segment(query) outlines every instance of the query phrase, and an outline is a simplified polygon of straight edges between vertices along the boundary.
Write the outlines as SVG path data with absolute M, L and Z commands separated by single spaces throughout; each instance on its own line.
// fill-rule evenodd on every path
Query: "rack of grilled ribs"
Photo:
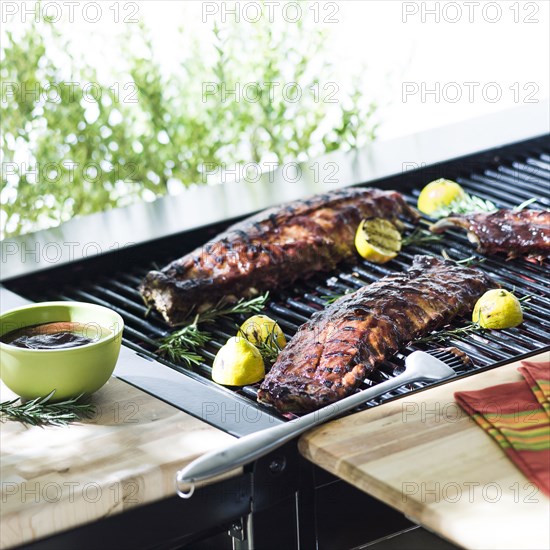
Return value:
M 504 209 L 491 213 L 481 213 L 465 215 L 458 215 L 454 214 L 435 223 L 429 228 L 436 233 L 441 233 L 452 227 L 459 227 L 467 230 L 469 240 L 478 245 L 478 251 L 487 254 L 506 253 L 510 259 L 524 255 L 546 257 L 550 256 L 550 211 L 524 210 L 518 211 Z
M 354 237 L 358 225 L 363 218 L 380 217 L 395 221 L 401 216 L 416 222 L 418 215 L 398 192 L 367 188 L 345 188 L 271 208 L 234 225 L 205 245 L 174 261 L 159 271 L 150 271 L 140 286 L 140 291 L 146 304 L 155 307 L 171 326 L 184 322 L 192 311 L 203 309 L 221 298 L 232 299 L 252 297 L 264 291 L 291 285 L 295 280 L 307 278 L 316 272 L 331 270 L 341 261 L 355 256 Z
M 466 267 L 428 256 L 416 256 L 411 268 L 407 272 L 387 276 L 335 301 L 332 305 L 315 314 L 299 330 L 282 352 L 262 383 L 258 396 L 258 401 L 274 406 L 281 412 L 305 413 L 335 402 L 351 394 L 379 364 L 412 341 L 426 335 L 431 331 L 447 324 L 456 316 L 470 312 L 478 299 L 485 291 L 499 286 L 478 269 Z

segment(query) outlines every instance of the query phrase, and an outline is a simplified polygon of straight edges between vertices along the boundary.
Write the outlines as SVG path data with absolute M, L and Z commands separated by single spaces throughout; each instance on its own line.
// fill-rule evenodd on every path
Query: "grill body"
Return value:
M 210 381 L 212 358 L 243 318 L 218 323 L 213 330 L 214 339 L 204 348 L 205 362 L 196 368 L 190 369 L 158 356 L 157 341 L 171 331 L 155 312 L 148 315 L 136 288 L 144 274 L 153 267 L 160 267 L 209 240 L 236 219 L 232 219 L 86 259 L 81 259 L 46 270 L 26 272 L 4 280 L 5 287 L 20 296 L 35 301 L 55 299 L 82 300 L 108 306 L 121 314 L 125 321 L 123 357 L 128 358 L 129 368 L 116 371 L 119 377 L 232 434 L 241 436 L 287 420 L 256 402 L 256 387 L 250 386 L 235 390 L 221 387 Z M 247 547 L 254 532 L 255 545 L 260 548 L 328 548 L 350 547 L 411 526 L 404 518 L 301 459 L 294 444 L 289 444 L 247 468 L 238 488 L 228 487 L 239 504 L 232 509 L 221 506 L 209 529 L 230 529 L 236 547 Z M 456 180 L 468 191 L 507 209 L 533 197 L 538 198 L 531 208 L 550 208 L 550 149 L 546 136 L 388 176 L 367 183 L 381 188 L 399 190 L 414 206 L 420 188 L 440 176 Z M 455 337 L 442 344 L 411 346 L 384 364 L 364 382 L 369 387 L 392 376 L 403 367 L 403 356 L 417 349 L 432 351 L 443 346 L 454 345 L 473 359 L 472 366 L 455 365 L 460 377 L 495 367 L 511 359 L 525 357 L 550 348 L 550 272 L 547 262 L 542 264 L 519 259 L 507 263 L 503 257 L 488 257 L 479 267 L 508 289 L 514 288 L 519 296 L 531 296 L 524 323 L 519 327 L 503 331 Z M 454 259 L 478 256 L 461 231 L 452 231 L 439 243 L 407 248 L 394 260 L 380 267 L 363 261 L 342 265 L 333 273 L 321 274 L 287 289 L 272 293 L 266 313 L 278 321 L 288 339 L 315 312 L 323 307 L 328 297 L 354 290 L 387 274 L 407 269 L 415 254 L 441 254 L 443 248 Z M 366 405 L 373 406 L 413 391 L 421 391 L 427 384 L 419 383 L 382 396 Z M 376 520 L 363 527 L 347 525 L 357 508 L 366 509 Z M 330 528 L 323 536 L 324 513 L 334 526 L 346 531 L 349 541 L 330 539 Z M 204 507 L 220 503 L 220 491 L 205 494 Z M 177 501 L 174 510 L 186 511 L 193 503 Z M 337 510 L 339 520 L 333 520 L 327 509 Z M 58 539 L 54 546 L 40 543 L 36 547 L 61 547 Z M 326 498 L 334 498 L 333 506 L 326 506 Z M 387 528 L 377 530 L 376 525 L 385 523 Z M 190 535 L 179 542 L 193 540 Z M 75 539 L 68 539 L 67 548 Z
M 244 321 L 245 316 L 219 321 L 212 329 L 213 338 L 202 351 L 205 361 L 196 368 L 188 368 L 157 354 L 158 340 L 172 331 L 155 311 L 148 313 L 136 288 L 148 270 L 162 266 L 208 240 L 228 224 L 201 229 L 194 235 L 180 235 L 129 250 L 130 258 L 104 267 L 86 265 L 86 262 L 62 267 L 61 279 L 51 270 L 7 283 L 8 288 L 34 301 L 63 299 L 87 301 L 110 307 L 122 315 L 125 321 L 124 344 L 129 348 L 172 369 L 182 385 L 190 384 L 205 397 L 198 403 L 180 403 L 180 407 L 226 431 L 238 436 L 270 426 L 284 419 L 272 410 L 256 403 L 257 386 L 234 389 L 223 388 L 211 382 L 211 366 L 216 353 L 229 337 L 235 334 L 235 324 Z M 464 376 L 499 365 L 513 358 L 525 357 L 540 350 L 550 342 L 550 271 L 546 262 L 541 264 L 523 259 L 507 261 L 502 257 L 480 258 L 462 231 L 449 231 L 440 243 L 407 247 L 392 261 L 381 266 L 362 261 L 341 265 L 335 272 L 319 274 L 290 288 L 272 293 L 266 313 L 277 320 L 288 338 L 317 311 L 325 306 L 327 298 L 355 290 L 384 276 L 409 267 L 415 254 L 439 255 L 444 251 L 456 261 L 470 257 L 480 262 L 479 267 L 505 288 L 512 289 L 521 297 L 530 296 L 524 323 L 518 328 L 452 337 L 443 342 L 407 347 L 404 356 L 418 348 L 433 352 L 444 346 L 454 346 L 469 355 L 473 364 L 456 366 L 457 374 Z M 371 183 L 382 188 L 399 190 L 415 206 L 418 191 L 427 182 L 442 176 L 456 180 L 470 193 L 492 201 L 499 207 L 511 208 L 533 197 L 538 199 L 533 208 L 550 208 L 550 149 L 545 148 L 545 140 L 534 140 L 490 154 L 482 154 L 437 166 L 428 167 Z M 363 385 L 372 386 L 390 377 L 403 368 L 403 355 L 399 354 L 369 377 Z M 427 383 L 418 383 L 385 395 L 366 405 L 371 406 L 426 387 Z

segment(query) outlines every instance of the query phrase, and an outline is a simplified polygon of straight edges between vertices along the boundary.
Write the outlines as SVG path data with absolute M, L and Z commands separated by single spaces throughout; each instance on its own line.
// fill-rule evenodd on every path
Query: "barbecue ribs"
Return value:
M 510 259 L 524 255 L 546 257 L 550 255 L 550 211 L 521 210 L 517 211 L 503 209 L 492 213 L 482 213 L 466 215 L 452 215 L 437 222 L 429 228 L 436 233 L 442 233 L 448 228 L 457 226 L 467 230 L 469 240 L 477 244 L 479 252 L 489 254 L 506 253 Z
M 398 192 L 366 188 L 345 188 L 266 210 L 232 226 L 212 241 L 164 267 L 161 271 L 150 271 L 140 286 L 140 291 L 147 305 L 154 306 L 171 326 L 184 322 L 191 312 L 210 305 L 223 297 L 231 299 L 254 296 L 264 291 L 290 285 L 296 280 L 306 278 L 318 271 L 332 270 L 340 261 L 355 255 L 354 236 L 358 225 L 363 218 L 380 217 L 395 221 L 401 216 L 416 221 L 418 216 Z
M 351 394 L 380 363 L 414 340 L 450 322 L 454 317 L 471 311 L 478 298 L 487 290 L 498 286 L 478 269 L 465 267 L 427 256 L 416 256 L 412 266 L 406 273 L 390 275 L 341 298 L 325 309 L 315 314 L 299 330 L 282 352 L 262 383 L 258 396 L 258 401 L 275 406 L 281 412 L 305 413 L 337 401 Z

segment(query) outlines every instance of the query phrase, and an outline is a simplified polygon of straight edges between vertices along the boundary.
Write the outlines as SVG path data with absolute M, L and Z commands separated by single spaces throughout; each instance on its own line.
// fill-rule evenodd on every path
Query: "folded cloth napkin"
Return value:
M 548 390 L 550 379 L 550 362 L 540 363 L 523 362 L 519 370 L 527 378 L 519 382 L 504 384 L 470 392 L 456 392 L 454 396 L 459 405 L 497 442 L 508 456 L 526 476 L 533 483 L 545 494 L 550 496 L 550 417 L 543 402 L 548 403 Z
M 535 396 L 546 412 L 550 417 L 550 362 L 544 363 L 535 363 L 527 361 L 522 361 L 522 366 L 518 369 L 530 387 Z

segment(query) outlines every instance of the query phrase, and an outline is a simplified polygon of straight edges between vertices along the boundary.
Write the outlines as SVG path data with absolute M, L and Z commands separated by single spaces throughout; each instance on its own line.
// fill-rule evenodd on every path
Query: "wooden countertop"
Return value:
M 300 452 L 311 461 L 402 512 L 417 523 L 465 548 L 518 549 L 550 548 L 550 500 L 536 489 L 508 459 L 495 442 L 454 403 L 453 392 L 461 390 L 473 390 L 521 379 L 516 362 L 364 411 L 324 425 L 303 436 L 299 443 Z M 550 353 L 545 353 L 529 359 L 533 361 L 550 360 Z
M 91 420 L 65 427 L 30 427 L 11 421 L 0 423 L 0 467 L 1 479 L 0 530 L 0 547 L 4 548 L 25 543 L 150 502 L 175 495 L 174 476 L 178 469 L 200 455 L 231 440 L 231 436 L 113 377 L 92 399 L 97 406 L 97 416 Z M 2 383 L 0 394 L 2 401 L 15 397 Z M 236 475 L 241 470 L 236 470 L 228 475 Z

